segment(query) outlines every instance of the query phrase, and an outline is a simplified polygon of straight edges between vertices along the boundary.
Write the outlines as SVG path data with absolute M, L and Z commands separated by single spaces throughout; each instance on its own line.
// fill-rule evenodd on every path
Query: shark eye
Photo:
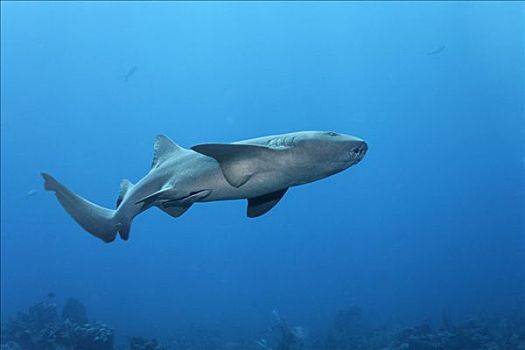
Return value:
M 338 134 L 334 132 L 327 132 L 327 135 L 332 136 L 337 136 Z

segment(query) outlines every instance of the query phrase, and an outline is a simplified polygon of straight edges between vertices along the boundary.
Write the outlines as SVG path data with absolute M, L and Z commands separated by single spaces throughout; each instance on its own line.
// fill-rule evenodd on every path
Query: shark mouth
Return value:
M 355 147 L 350 150 L 350 155 L 353 161 L 353 164 L 356 164 L 361 161 L 364 157 L 366 153 L 368 148 L 366 143 L 362 142 L 359 146 Z

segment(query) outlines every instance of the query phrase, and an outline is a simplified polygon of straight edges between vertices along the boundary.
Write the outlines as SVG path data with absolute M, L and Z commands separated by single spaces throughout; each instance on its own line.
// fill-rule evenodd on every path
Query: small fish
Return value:
M 445 45 L 442 45 L 427 53 L 427 55 L 435 55 L 440 53 L 444 51 L 446 47 Z
M 56 297 L 56 294 L 52 292 L 51 292 L 47 294 L 47 297 L 50 299 L 52 299 Z
M 25 197 L 25 199 L 28 199 L 34 196 L 38 193 L 38 191 L 34 189 L 30 189 L 32 190 L 28 191 Z
M 128 81 L 136 72 L 138 68 L 137 66 L 132 66 L 128 71 L 124 78 L 126 80 L 124 81 Z

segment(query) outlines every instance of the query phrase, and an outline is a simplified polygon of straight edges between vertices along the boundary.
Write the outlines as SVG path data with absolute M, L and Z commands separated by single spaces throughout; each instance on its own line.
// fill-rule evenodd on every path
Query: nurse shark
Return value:
M 361 161 L 367 151 L 367 143 L 359 138 L 334 132 L 318 131 L 302 131 L 251 139 L 230 143 L 213 143 L 196 145 L 188 149 L 181 147 L 164 135 L 158 135 L 154 145 L 154 154 L 151 171 L 135 184 L 126 179 L 121 181 L 120 190 L 115 209 L 101 207 L 77 195 L 47 173 L 42 173 L 45 190 L 54 192 L 63 208 L 88 232 L 105 242 L 112 242 L 118 233 L 122 239 L 128 240 L 131 222 L 135 216 L 152 207 L 157 207 L 173 217 L 181 217 L 194 203 L 240 199 L 248 199 L 247 216 L 253 218 L 265 214 L 277 204 L 289 188 L 319 180 L 340 172 Z

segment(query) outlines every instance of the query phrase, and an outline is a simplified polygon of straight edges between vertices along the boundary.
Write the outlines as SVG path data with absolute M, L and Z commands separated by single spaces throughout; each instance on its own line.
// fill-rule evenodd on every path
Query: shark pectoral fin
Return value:
M 191 147 L 192 150 L 215 159 L 219 164 L 223 174 L 228 183 L 235 187 L 239 187 L 246 183 L 255 173 L 262 171 L 267 171 L 271 166 L 271 162 L 280 151 L 263 146 L 247 144 L 202 144 Z
M 168 207 L 162 206 L 164 205 L 159 206 L 159 210 L 160 209 L 169 215 L 175 218 L 179 217 L 185 213 L 191 206 L 191 203 L 190 205 L 172 206 Z
M 280 200 L 284 195 L 289 188 L 284 189 L 280 190 L 260 196 L 251 198 L 248 198 L 247 216 L 251 218 L 257 217 L 262 215 L 266 213 L 274 207 Z
M 161 164 L 167 159 L 177 154 L 177 153 L 181 153 L 185 150 L 179 146 L 166 136 L 164 135 L 157 135 L 154 145 L 154 154 L 152 164 L 152 168 L 156 168 Z

